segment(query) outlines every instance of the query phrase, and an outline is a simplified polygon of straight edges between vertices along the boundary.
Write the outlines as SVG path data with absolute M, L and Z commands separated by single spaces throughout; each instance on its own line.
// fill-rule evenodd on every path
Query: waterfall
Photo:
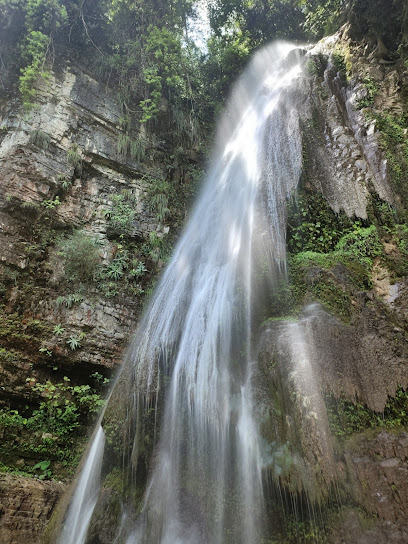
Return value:
M 91 517 L 96 504 L 100 485 L 100 478 L 105 439 L 103 429 L 99 426 L 92 443 L 86 461 L 82 470 L 74 492 L 61 535 L 57 544 L 82 544 L 85 542 L 86 534 Z
M 236 86 L 226 111 L 220 122 L 212 160 L 206 182 L 186 228 L 165 271 L 135 336 L 111 399 L 112 411 L 121 410 L 120 428 L 112 434 L 124 436 L 120 464 L 130 487 L 141 485 L 140 466 L 145 446 L 143 421 L 153 413 L 155 442 L 146 472 L 145 492 L 136 512 L 128 494 L 121 499 L 121 515 L 111 541 L 146 544 L 256 544 L 262 540 L 264 513 L 263 470 L 265 463 L 263 445 L 254 413 L 252 383 L 254 356 L 252 337 L 257 307 L 263 303 L 257 280 L 262 276 L 270 284 L 285 271 L 286 198 L 298 183 L 301 171 L 302 145 L 298 115 L 287 91 L 301 72 L 302 54 L 291 45 L 279 42 L 258 52 Z

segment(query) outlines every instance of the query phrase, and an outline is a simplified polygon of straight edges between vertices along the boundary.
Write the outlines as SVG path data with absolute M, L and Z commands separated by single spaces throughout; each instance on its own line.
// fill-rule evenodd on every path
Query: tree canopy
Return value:
M 0 0 L 0 85 L 6 91 L 18 83 L 25 107 L 29 109 L 35 101 L 35 83 L 38 78 L 47 78 L 55 60 L 74 59 L 92 70 L 96 77 L 116 88 L 123 112 L 121 125 L 125 135 L 130 133 L 135 123 L 144 124 L 156 121 L 163 109 L 163 100 L 170 104 L 170 122 L 193 141 L 196 136 L 198 125 L 213 117 L 235 79 L 255 49 L 265 43 L 277 38 L 301 42 L 314 41 L 338 29 L 345 21 L 349 21 L 354 38 L 372 35 L 374 41 L 380 41 L 388 48 L 407 47 L 408 6 L 405 0 L 213 0 L 208 2 L 211 35 L 205 52 L 199 50 L 186 32 L 188 19 L 194 17 L 195 0 Z M 129 139 L 124 138 L 124 148 L 130 148 Z

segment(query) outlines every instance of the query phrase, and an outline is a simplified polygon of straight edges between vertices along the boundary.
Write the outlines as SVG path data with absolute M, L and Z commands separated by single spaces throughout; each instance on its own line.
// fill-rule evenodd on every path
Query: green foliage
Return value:
M 24 36 L 20 44 L 20 51 L 22 64 L 21 73 L 19 80 L 19 86 L 23 101 L 24 107 L 27 110 L 31 109 L 34 103 L 37 91 L 36 86 L 40 78 L 47 80 L 51 74 L 46 67 L 53 44 L 53 36 L 67 21 L 67 12 L 65 6 L 61 5 L 57 0 L 27 0 L 25 1 L 16 1 L 15 5 L 21 12 L 24 22 Z
M 178 91 L 183 95 L 183 85 L 184 81 L 183 66 L 180 61 L 183 57 L 182 52 L 180 35 L 169 29 L 164 26 L 160 27 L 154 25 L 150 25 L 147 30 L 146 39 L 146 52 L 151 55 L 151 64 L 145 67 L 143 71 L 144 81 L 149 91 L 149 97 L 141 101 L 139 105 L 142 111 L 141 123 L 145 123 L 156 117 L 160 110 L 160 104 L 165 87 L 171 94 Z
M 355 403 L 348 400 L 343 396 L 339 398 L 335 398 L 333 394 L 327 394 L 325 399 L 329 420 L 330 431 L 341 440 L 345 440 L 355 433 L 361 432 L 367 429 L 382 427 L 389 429 L 408 426 L 408 392 L 399 386 L 394 397 L 389 397 L 383 413 L 376 412 L 361 403 Z
M 147 141 L 140 136 L 135 140 L 130 137 L 128 133 L 120 133 L 118 136 L 117 150 L 120 156 L 124 157 L 128 155 L 133 159 L 136 159 L 140 161 L 144 159 L 147 146 Z
M 158 263 L 159 259 L 164 258 L 163 249 L 164 251 L 163 242 L 163 238 L 159 236 L 156 232 L 151 232 L 149 236 L 149 243 L 145 245 L 145 251 L 150 258 L 154 263 Z
M 122 134 L 121 132 L 118 136 L 117 150 L 119 154 L 119 155 L 123 157 L 127 155 L 130 150 L 131 139 L 130 138 L 128 134 Z
M 133 259 L 131 263 L 131 268 L 130 272 L 129 272 L 132 277 L 138 278 L 144 275 L 147 271 L 147 269 L 142 261 L 138 261 L 137 259 Z
M 289 256 L 289 272 L 292 284 L 289 288 L 292 303 L 296 306 L 303 304 L 305 297 L 309 296 L 325 305 L 347 322 L 351 314 L 351 303 L 347 285 L 352 285 L 360 289 L 370 289 L 372 285 L 372 270 L 374 258 L 383 257 L 383 249 L 377 229 L 374 225 L 363 229 L 357 221 L 353 226 L 353 230 L 343 235 L 335 246 L 333 251 L 322 253 L 310 251 L 302 252 Z M 334 272 L 339 266 L 343 267 L 343 275 L 347 280 L 338 281 Z
M 402 225 L 397 225 L 396 227 L 397 243 L 398 247 L 404 258 L 408 259 L 408 225 L 404 224 Z
M 368 108 L 373 106 L 375 97 L 377 96 L 379 90 L 373 79 L 369 76 L 365 76 L 362 81 L 366 90 L 366 96 L 359 101 L 357 105 L 357 109 Z
M 134 221 L 136 213 L 135 210 L 136 200 L 133 194 L 129 192 L 122 191 L 121 193 L 110 195 L 112 203 L 111 207 L 104 212 L 105 216 L 109 221 L 110 228 L 120 235 L 130 235 L 134 229 Z
M 52 473 L 49 467 L 50 467 L 51 462 L 48 460 L 44 461 L 42 461 L 38 463 L 33 467 L 33 471 L 40 471 L 41 473 L 38 477 L 39 480 L 50 479 L 51 479 L 52 475 Z
M 20 457 L 28 457 L 40 460 L 34 467 L 25 466 L 24 471 L 41 479 L 48 479 L 53 475 L 66 474 L 66 470 L 74 466 L 78 459 L 78 443 L 81 435 L 91 419 L 101 408 L 104 402 L 98 392 L 89 385 L 71 385 L 69 378 L 65 376 L 61 382 L 54 383 L 50 380 L 36 383 L 32 378 L 28 378 L 27 382 L 33 392 L 40 396 L 38 407 L 30 411 L 27 407 L 21 411 L 4 408 L 0 410 L 0 428 L 3 434 L 3 441 L 0 447 L 3 461 L 8 464 L 3 465 L 3 469 L 12 470 L 14 459 Z
M 68 190 L 71 185 L 71 180 L 70 180 L 63 174 L 58 174 L 57 177 L 57 181 L 58 183 L 64 191 Z
M 340 27 L 344 11 L 343 10 L 346 4 L 346 0 L 324 0 L 309 2 L 305 0 L 301 0 L 299 3 L 302 7 L 305 17 L 303 27 L 309 37 L 314 39 L 318 39 L 322 37 L 333 33 Z
M 401 197 L 404 205 L 408 205 L 408 186 L 405 182 L 408 177 L 408 117 L 402 116 L 395 116 L 390 113 L 386 113 L 371 112 L 370 116 L 374 118 L 377 122 L 377 127 L 380 133 L 380 143 L 387 159 L 388 170 L 395 190 Z
M 62 204 L 58 195 L 53 199 L 43 200 L 41 203 L 42 206 L 47 209 L 52 210 L 61 205 Z
M 344 47 L 337 46 L 332 52 L 331 59 L 335 68 L 339 74 L 344 83 L 347 82 L 350 77 L 351 73 L 351 62 L 349 58 L 349 50 L 343 46 Z
M 336 214 L 332 211 L 326 201 L 320 193 L 309 192 L 302 189 L 300 189 L 288 203 L 288 216 L 287 239 L 288 248 L 291 253 L 297 253 L 301 251 L 326 252 L 332 251 L 342 235 L 352 229 L 352 221 L 346 217 L 344 213 Z
M 149 89 L 149 97 L 141 101 L 139 105 L 142 111 L 141 123 L 145 123 L 156 117 L 159 112 L 160 104 L 162 96 L 162 78 L 158 74 L 158 66 L 144 69 L 144 80 Z
M 372 266 L 373 258 L 382 256 L 383 252 L 383 248 L 375 225 L 366 228 L 360 227 L 358 223 L 355 223 L 352 231 L 346 234 L 340 239 L 335 248 L 337 253 L 356 259 L 362 264 L 366 264 L 370 269 Z
M 48 149 L 50 142 L 50 136 L 41 130 L 31 130 L 29 138 L 29 142 L 38 147 L 46 151 Z
M 27 111 L 33 107 L 37 91 L 36 85 L 39 78 L 47 80 L 50 76 L 50 72 L 45 69 L 46 59 L 50 43 L 50 37 L 39 31 L 32 31 L 27 35 L 25 43 L 22 47 L 22 56 L 26 59 L 27 65 L 21 69 L 20 84 L 19 86 L 23 101 L 24 109 Z
M 105 272 L 107 277 L 116 281 L 120 280 L 124 275 L 129 265 L 129 256 L 127 250 L 123 248 L 123 246 L 119 245 L 118 250 L 114 258 L 108 266 Z
M 80 172 L 82 168 L 82 157 L 79 149 L 77 144 L 76 143 L 72 143 L 69 148 L 67 153 L 67 157 L 68 163 L 72 165 L 74 169 Z
M 63 328 L 60 322 L 59 324 L 55 325 L 53 329 L 53 334 L 57 336 L 61 336 L 64 332 L 65 331 L 64 326 Z
M 101 267 L 98 274 L 99 286 L 105 296 L 112 297 L 117 295 L 122 292 L 128 291 L 135 295 L 141 295 L 145 292 L 140 283 L 147 270 L 143 261 L 136 257 L 131 255 L 135 250 L 135 245 L 121 243 L 116 246 L 116 252 L 110 263 L 106 267 Z
M 77 293 L 73 293 L 66 296 L 60 295 L 62 296 L 57 297 L 56 301 L 56 305 L 59 306 L 63 305 L 69 309 L 70 308 L 75 304 L 83 301 L 85 299 L 84 298 L 81 294 Z M 54 327 L 54 332 L 58 326 L 59 332 L 62 328 L 58 325 Z M 55 331 L 54 334 L 58 334 Z
M 60 251 L 63 259 L 65 275 L 71 280 L 86 283 L 92 281 L 100 263 L 99 251 L 96 240 L 92 238 L 82 231 L 76 231 L 60 243 Z
M 86 333 L 82 332 L 77 336 L 71 335 L 69 338 L 66 342 L 68 345 L 71 351 L 73 351 L 82 347 L 81 345 L 81 341 L 86 337 Z
M 284 282 L 272 297 L 271 303 L 273 312 L 280 308 L 278 315 L 287 314 L 311 299 L 318 300 L 347 322 L 351 315 L 350 289 L 357 288 L 361 290 L 371 289 L 373 261 L 378 258 L 384 259 L 383 246 L 376 226 L 362 227 L 361 222 L 347 218 L 344 213 L 336 214 L 331 210 L 321 195 L 301 188 L 293 199 L 288 204 L 288 222 L 287 241 L 289 252 L 289 275 L 292 283 Z
M 143 178 L 147 185 L 147 200 L 148 208 L 155 213 L 156 218 L 158 222 L 163 222 L 170 212 L 168 207 L 169 201 L 169 197 L 171 186 L 167 181 L 149 176 L 145 176 Z

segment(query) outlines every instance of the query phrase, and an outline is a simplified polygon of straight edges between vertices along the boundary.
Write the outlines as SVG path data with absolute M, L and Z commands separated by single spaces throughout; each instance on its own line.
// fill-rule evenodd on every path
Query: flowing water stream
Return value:
M 291 45 L 280 43 L 265 48 L 257 54 L 237 84 L 226 112 L 220 122 L 215 148 L 207 179 L 190 220 L 139 327 L 128 355 L 123 376 L 132 381 L 131 399 L 127 399 L 128 420 L 137 427 L 141 418 L 134 414 L 148 404 L 146 399 L 163 400 L 162 415 L 153 460 L 141 506 L 136 514 L 123 498 L 121 521 L 115 529 L 114 542 L 130 544 L 254 544 L 261 542 L 264 517 L 263 480 L 264 454 L 254 410 L 251 382 L 254 353 L 252 342 L 254 314 L 260 298 L 256 279 L 261 275 L 273 280 L 285 273 L 285 210 L 287 197 L 297 185 L 301 174 L 302 146 L 298 115 L 291 103 L 289 89 L 300 73 L 303 55 Z M 89 497 L 78 498 L 79 490 L 74 496 L 67 519 L 68 533 L 75 535 L 76 544 L 84 544 L 93 508 L 95 488 L 89 485 Z M 128 446 L 130 462 L 136 470 L 141 448 L 139 428 L 128 432 L 133 438 Z M 94 460 L 91 471 L 100 472 L 100 461 Z M 61 536 L 60 544 L 68 544 L 74 541 Z M 81 477 L 78 489 L 89 484 Z M 84 473 L 91 461 L 91 452 Z

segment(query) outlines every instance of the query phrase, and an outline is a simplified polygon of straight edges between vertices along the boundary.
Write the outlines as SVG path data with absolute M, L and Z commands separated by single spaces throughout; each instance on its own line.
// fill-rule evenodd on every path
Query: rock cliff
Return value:
M 104 384 L 114 375 L 143 306 L 144 297 L 152 287 L 184 216 L 185 195 L 190 191 L 191 173 L 197 163 L 197 152 L 185 150 L 175 157 L 170 144 L 144 132 L 143 160 L 132 158 L 126 150 L 119 150 L 121 112 L 115 91 L 97 81 L 80 66 L 68 63 L 63 70 L 52 72 L 51 78 L 38 86 L 35 109 L 25 114 L 18 98 L 0 101 L 0 250 L 1 254 L 0 359 L 1 388 L 0 405 L 3 410 L 1 460 L 4 467 L 39 476 L 69 478 L 83 448 L 83 438 L 93 420 L 87 413 L 104 393 Z M 1 542 L 39 541 L 43 527 L 64 487 L 45 481 L 5 477 L 2 486 L 3 496 L 0 517 Z M 152 182 L 173 183 L 180 198 L 164 218 L 159 219 L 152 198 L 161 192 L 152 193 Z M 64 398 L 75 413 L 71 431 L 62 420 L 69 412 L 53 412 L 51 406 L 63 410 Z M 43 417 L 54 417 L 54 430 L 38 422 Z M 49 471 L 34 467 L 44 461 L 51 464 Z M 63 449 L 70 449 L 69 459 L 64 455 Z

